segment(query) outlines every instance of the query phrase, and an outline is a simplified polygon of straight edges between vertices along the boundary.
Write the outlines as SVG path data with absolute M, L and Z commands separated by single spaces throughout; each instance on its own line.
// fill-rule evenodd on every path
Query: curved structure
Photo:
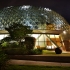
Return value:
M 35 7 L 27 5 L 28 6 L 24 5 L 23 6 L 13 7 L 14 6 L 4 8 L 0 10 L 0 30 L 6 30 L 5 29 L 5 27 L 9 27 L 8 26 L 13 24 L 11 23 L 17 23 L 22 24 L 27 26 L 31 26 L 29 27 L 33 30 L 33 34 L 30 36 L 34 36 L 36 39 L 36 43 L 35 47 L 40 47 L 38 46 L 42 47 L 46 47 L 46 49 L 53 49 L 59 46 L 60 48 L 60 46 L 65 47 L 63 46 L 63 42 L 62 38 L 58 35 L 60 34 L 64 31 L 68 31 L 70 28 L 70 27 L 66 20 L 60 15 L 52 10 L 48 8 Z M 0 31 L 1 33 L 5 33 L 4 32 L 2 32 Z M 5 31 L 6 34 L 7 32 Z M 62 48 L 64 49 L 66 48 Z
M 46 27 L 46 25 L 52 24 L 51 28 L 52 27 L 51 29 L 54 30 L 64 30 L 69 29 L 68 26 L 68 24 L 63 17 L 59 15 L 59 14 L 48 8 L 42 8 L 38 7 L 40 8 L 36 7 L 28 6 L 23 5 L 25 6 L 13 7 L 14 6 L 4 8 L 1 10 L 0 11 L 0 29 L 4 29 L 4 27 L 9 27 L 7 26 L 13 23 L 13 22 L 18 23 L 29 26 L 33 29 L 46 29 L 50 30 L 50 27 Z

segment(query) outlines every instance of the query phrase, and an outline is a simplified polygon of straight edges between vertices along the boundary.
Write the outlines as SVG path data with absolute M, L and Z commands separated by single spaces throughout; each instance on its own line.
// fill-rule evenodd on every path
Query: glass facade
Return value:
M 33 34 L 31 36 L 35 37 L 36 39 L 35 48 L 40 46 L 42 49 L 42 47 L 46 47 L 46 49 L 53 49 L 57 47 L 58 45 L 59 47 L 63 46 L 63 41 L 61 39 L 60 35 L 59 35 L 61 32 L 66 30 L 67 32 L 70 28 L 70 27 L 68 23 L 61 15 L 50 9 L 49 8 L 35 7 L 28 5 L 27 6 L 25 5 L 21 6 L 17 6 L 17 7 L 12 6 L 4 8 L 0 10 L 0 30 L 5 30 L 5 27 L 7 27 L 13 23 L 24 24 L 22 25 L 31 26 L 29 27 L 33 30 Z M 8 32 L 4 35 L 0 35 L 0 40 L 5 37 L 8 35 L 5 35 L 9 33 Z
M 49 49 L 55 49 L 58 45 L 59 47 L 63 46 L 63 43 L 59 35 L 51 34 L 31 34 L 33 35 L 31 36 L 36 38 L 36 41 L 35 48 L 39 47 Z
M 8 34 L 0 34 L 0 40 L 4 38 L 4 37 L 8 37 L 10 35 Z
M 2 30 L 6 27 L 7 27 L 13 23 L 15 22 L 16 23 L 22 24 L 28 26 L 30 26 L 32 30 L 33 29 L 42 29 L 43 30 L 44 29 L 51 30 L 49 29 L 54 30 L 65 30 L 69 29 L 69 26 L 65 19 L 57 13 L 52 10 L 48 8 L 45 8 L 37 7 L 30 6 L 26 5 L 28 6 L 23 5 L 25 6 L 12 7 L 14 6 L 7 7 L 0 10 L 0 30 Z

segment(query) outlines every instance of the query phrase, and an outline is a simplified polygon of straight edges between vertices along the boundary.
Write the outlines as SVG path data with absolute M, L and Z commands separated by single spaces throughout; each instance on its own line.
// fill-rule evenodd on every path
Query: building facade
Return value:
M 16 23 L 22 24 L 26 26 L 30 26 L 30 27 L 33 31 L 31 35 L 30 33 L 30 36 L 34 37 L 36 38 L 35 47 L 36 48 L 45 48 L 49 50 L 53 50 L 57 47 L 61 47 L 63 49 L 61 50 L 70 51 L 70 26 L 66 20 L 59 14 L 52 10 L 48 8 L 36 7 L 35 7 L 28 5 L 22 5 L 24 6 L 20 6 L 14 7 L 12 6 L 4 8 L 0 10 L 0 39 L 1 39 L 9 35 L 7 31 L 5 31 L 5 27 L 7 27 L 13 23 L 15 22 Z

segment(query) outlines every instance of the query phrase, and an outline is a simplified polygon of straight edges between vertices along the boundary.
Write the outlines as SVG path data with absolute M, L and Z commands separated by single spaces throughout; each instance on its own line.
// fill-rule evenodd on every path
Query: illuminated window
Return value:
M 0 34 L 0 40 L 2 40 L 4 38 L 9 36 L 9 34 Z
M 37 46 L 38 48 L 38 45 L 41 49 L 43 47 L 47 49 L 54 49 L 59 46 L 60 48 L 62 44 L 60 37 L 58 36 L 60 35 L 55 35 L 47 34 L 49 35 L 43 34 L 32 34 L 31 36 L 35 37 L 36 38 L 35 47 Z

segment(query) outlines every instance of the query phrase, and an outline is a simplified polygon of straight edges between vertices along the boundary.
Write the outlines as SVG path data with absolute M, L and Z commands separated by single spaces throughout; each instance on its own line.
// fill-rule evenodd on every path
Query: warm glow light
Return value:
M 66 34 L 66 31 L 63 31 L 64 34 Z
M 50 35 L 50 38 L 54 38 L 54 35 Z
M 52 49 L 51 46 L 47 46 L 46 49 Z
M 59 38 L 59 35 L 55 35 L 55 38 Z
M 49 46 L 46 46 L 46 49 L 54 49 L 56 47 L 52 45 Z
M 0 40 L 4 39 L 2 38 L 9 36 L 7 35 L 3 35 L 5 34 L 1 35 L 0 36 Z
M 37 38 L 39 38 L 37 37 L 41 34 L 33 34 L 30 36 Z
M 59 35 L 50 35 L 50 38 L 59 38 Z

